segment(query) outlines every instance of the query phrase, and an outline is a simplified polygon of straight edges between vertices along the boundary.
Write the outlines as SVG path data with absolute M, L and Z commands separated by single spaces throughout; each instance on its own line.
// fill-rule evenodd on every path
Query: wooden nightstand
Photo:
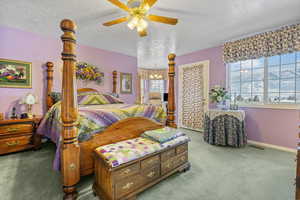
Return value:
M 0 155 L 8 153 L 20 151 L 33 148 L 36 149 L 40 148 L 41 142 L 41 137 L 37 134 L 35 134 L 36 129 L 41 119 L 40 117 L 36 117 L 32 119 L 19 119 L 1 120 L 0 123 Z

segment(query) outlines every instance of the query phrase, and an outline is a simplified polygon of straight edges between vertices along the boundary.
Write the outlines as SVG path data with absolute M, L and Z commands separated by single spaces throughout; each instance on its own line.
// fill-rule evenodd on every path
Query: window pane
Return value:
M 240 71 L 234 71 L 236 72 L 231 72 L 230 75 L 231 82 L 240 82 Z
M 300 63 L 297 63 L 296 70 L 296 76 L 299 77 L 300 77 Z
M 237 63 L 230 63 L 230 70 L 233 71 L 240 71 L 240 62 L 235 62 Z
M 247 93 L 251 94 L 251 86 L 252 86 L 251 82 L 243 82 L 241 85 L 241 93 Z
M 251 69 L 252 64 L 251 61 L 252 60 L 247 60 L 245 61 L 241 61 L 241 68 L 242 70 L 247 69 Z
M 264 88 L 264 84 L 263 81 L 254 81 L 252 85 L 253 89 L 252 87 L 252 92 L 255 93 L 263 93 Z
M 236 83 L 231 83 L 231 88 L 230 86 L 231 92 L 232 94 L 236 93 L 239 94 L 240 92 L 240 82 L 234 82 Z
M 150 80 L 150 92 L 159 92 L 163 93 L 164 91 L 164 81 L 162 80 Z
M 296 92 L 300 92 L 300 78 L 297 78 L 296 81 Z
M 261 93 L 257 93 L 259 94 L 252 94 L 252 101 L 257 103 L 258 102 L 263 102 L 263 94 Z
M 279 93 L 269 93 L 268 96 L 268 101 L 271 103 L 278 103 L 279 101 Z
M 286 78 L 294 78 L 295 76 L 295 64 L 292 64 L 288 65 L 282 65 L 281 68 L 281 77 L 279 77 L 283 79 Z
M 269 80 L 268 85 L 268 92 L 278 92 L 279 94 L 279 80 Z
M 295 101 L 295 93 L 281 93 L 280 96 L 280 102 L 283 103 L 294 103 Z
M 272 66 L 268 68 L 268 77 L 270 80 L 275 79 L 279 79 L 279 77 L 280 67 L 278 66 Z
M 281 80 L 280 85 L 280 92 L 294 92 L 295 90 L 295 79 L 283 79 L 285 80 Z
M 264 76 L 264 68 L 256 68 L 258 69 L 253 69 L 253 80 L 263 80 Z
M 251 102 L 252 98 L 251 99 L 251 94 L 241 94 L 242 98 L 241 102 L 242 101 L 245 102 Z
M 300 52 L 297 52 L 297 56 L 296 54 L 297 58 L 297 62 L 300 62 Z
M 300 93 L 296 93 L 296 102 L 299 103 L 300 103 Z
M 281 55 L 281 64 L 288 64 L 295 63 L 295 53 L 288 53 L 290 54 L 285 54 Z
M 280 56 L 276 55 L 278 56 L 273 56 L 268 58 L 268 64 L 269 66 L 274 65 L 279 65 L 280 63 Z
M 241 74 L 241 80 L 242 82 L 251 81 L 252 79 L 251 70 L 245 70 L 247 71 L 242 71 Z
M 253 68 L 263 68 L 264 66 L 264 58 L 260 58 L 258 59 L 253 59 L 252 64 Z

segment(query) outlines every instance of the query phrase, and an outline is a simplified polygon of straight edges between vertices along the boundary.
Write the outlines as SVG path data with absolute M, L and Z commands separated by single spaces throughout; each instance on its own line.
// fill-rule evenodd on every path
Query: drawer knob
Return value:
M 7 128 L 7 131 L 10 132 L 15 132 L 20 130 L 17 128 Z
M 14 141 L 10 142 L 6 142 L 7 146 L 12 147 L 10 146 L 15 146 L 20 144 L 20 141 Z
M 133 182 L 130 182 L 128 183 L 122 187 L 123 190 L 127 190 L 131 188 L 133 186 Z
M 152 171 L 146 175 L 148 176 L 147 177 L 151 178 L 156 174 L 154 173 L 156 172 Z

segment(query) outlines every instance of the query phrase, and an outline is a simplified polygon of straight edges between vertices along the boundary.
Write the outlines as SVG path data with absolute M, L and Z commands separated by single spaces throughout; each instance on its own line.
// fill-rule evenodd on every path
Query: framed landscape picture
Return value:
M 131 94 L 132 92 L 132 74 L 130 73 L 122 73 L 121 71 L 120 76 L 120 93 L 127 94 Z
M 32 86 L 32 68 L 31 63 L 27 62 L 19 61 L 12 60 L 0 59 L 0 87 L 19 88 L 31 88 Z

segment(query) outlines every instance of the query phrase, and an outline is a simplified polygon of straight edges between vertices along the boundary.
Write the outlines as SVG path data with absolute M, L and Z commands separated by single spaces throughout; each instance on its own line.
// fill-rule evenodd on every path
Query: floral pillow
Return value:
M 125 103 L 123 102 L 117 98 L 107 94 L 103 94 L 95 92 L 84 92 L 78 94 L 78 104 L 81 105 L 99 105 L 110 104 Z

